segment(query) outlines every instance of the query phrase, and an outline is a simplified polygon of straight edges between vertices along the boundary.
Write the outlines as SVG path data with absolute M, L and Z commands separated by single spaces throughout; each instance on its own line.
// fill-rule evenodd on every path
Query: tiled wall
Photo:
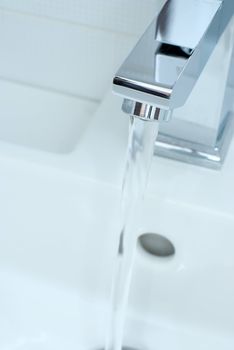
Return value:
M 18 11 L 24 13 L 60 20 L 87 25 L 123 33 L 138 34 L 142 31 L 149 20 L 157 10 L 159 5 L 166 0 L 93 0 L 89 1 L 85 0 L 0 0 L 0 7 L 10 10 Z
M 90 1 L 84 0 L 0 0 L 0 78 L 49 89 L 55 90 L 73 95 L 86 97 L 96 100 L 100 100 L 110 85 L 113 73 L 126 55 L 138 37 L 164 1 L 160 0 L 94 0 Z

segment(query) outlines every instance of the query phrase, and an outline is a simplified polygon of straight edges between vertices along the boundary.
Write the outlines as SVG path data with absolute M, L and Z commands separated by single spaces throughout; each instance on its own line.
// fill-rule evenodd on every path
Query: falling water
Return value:
M 121 223 L 118 252 L 116 262 L 115 272 L 113 276 L 112 293 L 109 327 L 105 350 L 121 350 L 123 337 L 124 324 L 132 273 L 136 246 L 136 222 L 147 184 L 153 153 L 155 141 L 158 133 L 158 123 L 154 121 L 146 121 L 136 118 L 130 117 L 130 122 L 129 137 L 126 161 L 122 187 L 121 214 Z

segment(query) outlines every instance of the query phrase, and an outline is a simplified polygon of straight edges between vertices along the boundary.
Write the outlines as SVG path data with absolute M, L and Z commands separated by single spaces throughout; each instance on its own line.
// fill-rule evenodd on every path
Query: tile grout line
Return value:
M 111 29 L 106 28 L 93 25 L 83 24 L 85 23 L 79 22 L 71 21 L 46 15 L 42 15 L 31 13 L 26 11 L 14 10 L 6 8 L 2 6 L 0 6 L 0 11 L 4 13 L 13 14 L 21 16 L 25 16 L 29 17 L 48 21 L 57 23 L 61 23 L 74 26 L 81 27 L 91 30 L 95 30 L 97 31 L 119 35 L 126 37 L 127 36 L 131 38 L 138 38 L 140 34 L 136 33 L 136 34 L 132 33 L 119 31 L 115 31 Z

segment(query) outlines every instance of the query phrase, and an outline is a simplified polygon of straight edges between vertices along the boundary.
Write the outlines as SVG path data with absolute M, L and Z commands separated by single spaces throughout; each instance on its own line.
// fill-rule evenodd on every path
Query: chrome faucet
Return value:
M 169 123 L 160 123 L 160 131 L 154 152 L 159 155 L 187 162 L 212 168 L 220 168 L 225 158 L 232 135 L 233 127 L 234 72 L 232 72 L 234 35 L 234 0 L 167 0 L 160 12 L 155 18 L 130 54 L 117 72 L 113 82 L 113 91 L 124 98 L 122 109 L 127 114 L 147 120 L 170 121 Z

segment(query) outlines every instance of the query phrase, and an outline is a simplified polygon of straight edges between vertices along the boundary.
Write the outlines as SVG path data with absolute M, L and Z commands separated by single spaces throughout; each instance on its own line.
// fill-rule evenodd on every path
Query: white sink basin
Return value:
M 128 133 L 128 119 L 120 113 L 121 100 L 109 93 L 100 107 L 104 92 L 111 84 L 111 76 L 132 46 L 161 1 L 151 0 L 144 2 L 128 1 L 129 11 L 118 2 L 96 1 L 92 5 L 92 17 L 87 1 L 67 1 L 54 2 L 22 1 L 0 1 L 2 53 L 0 63 L 0 153 L 0 350 L 96 350 L 104 346 L 106 323 L 113 268 L 118 240 L 118 211 L 123 166 Z M 234 350 L 234 203 L 232 198 L 234 193 L 234 144 L 232 144 L 224 168 L 219 172 L 158 158 L 154 158 L 151 176 L 136 236 L 149 232 L 164 235 L 174 244 L 176 255 L 169 259 L 151 256 L 138 247 L 133 276 L 125 329 L 125 344 L 140 350 Z M 148 15 L 142 17 L 142 5 Z M 108 15 L 103 16 L 105 4 Z
M 121 116 L 119 99 L 109 95 L 82 134 L 72 152 L 65 154 L 56 154 L 4 142 L 0 142 L 0 214 L 0 349 L 47 350 L 83 349 L 94 350 L 104 346 L 107 308 L 109 299 L 112 272 L 118 239 L 117 224 L 121 177 L 128 130 L 128 119 Z M 125 332 L 125 344 L 139 349 L 156 350 L 186 349 L 195 350 L 228 350 L 234 348 L 234 282 L 233 278 L 234 260 L 233 248 L 234 242 L 234 205 L 230 194 L 234 193 L 233 182 L 233 168 L 234 144 L 221 173 L 163 159 L 154 159 L 151 177 L 143 213 L 136 236 L 146 232 L 159 233 L 170 239 L 177 251 L 172 259 L 162 259 L 150 256 L 139 248 L 135 264 Z
M 86 99 L 71 97 L 53 92 L 41 90 L 38 94 L 38 89 L 27 86 L 0 80 L 0 94 L 1 98 L 0 111 L 0 139 L 15 144 L 54 153 L 63 154 L 70 153 L 74 149 L 93 116 L 93 114 L 97 107 L 97 102 L 93 102 Z

